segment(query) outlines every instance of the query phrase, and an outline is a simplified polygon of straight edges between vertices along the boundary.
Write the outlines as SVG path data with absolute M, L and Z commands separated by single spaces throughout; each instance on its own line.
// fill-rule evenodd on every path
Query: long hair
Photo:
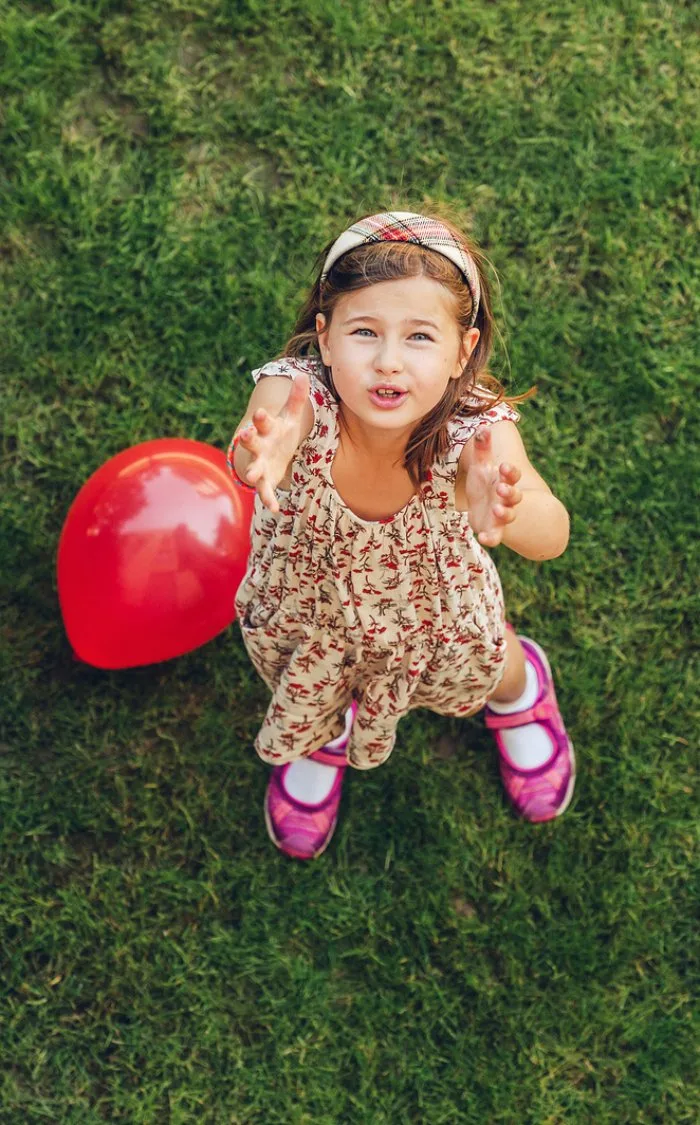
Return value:
M 316 275 L 311 291 L 299 311 L 292 335 L 276 358 L 314 356 L 319 360 L 319 377 L 339 404 L 339 416 L 342 423 L 342 406 L 333 383 L 332 371 L 321 359 L 315 315 L 322 313 L 329 328 L 335 307 L 344 295 L 384 281 L 424 276 L 439 282 L 454 297 L 454 314 L 461 338 L 470 326 L 472 303 L 470 290 L 457 266 L 440 253 L 413 243 L 378 242 L 364 245 L 346 253 L 335 262 L 325 280 L 321 282 L 322 266 L 334 242 L 334 237 L 320 253 L 315 271 Z M 491 353 L 494 328 L 490 287 L 484 268 L 486 260 L 474 242 L 435 206 L 422 214 L 440 221 L 469 251 L 478 269 L 481 297 L 474 326 L 480 330 L 479 340 L 458 379 L 451 379 L 439 403 L 417 423 L 409 438 L 402 464 L 417 489 L 426 480 L 430 466 L 447 452 L 449 445 L 448 422 L 451 418 L 475 416 L 502 402 L 515 403 L 531 396 L 536 388 L 518 396 L 507 396 L 501 382 L 485 370 Z

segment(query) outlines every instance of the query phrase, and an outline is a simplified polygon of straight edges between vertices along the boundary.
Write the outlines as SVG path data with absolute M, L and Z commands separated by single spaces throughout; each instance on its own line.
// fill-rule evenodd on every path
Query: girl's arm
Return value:
M 516 425 L 509 420 L 481 427 L 476 436 L 465 444 L 460 458 L 457 488 L 463 490 L 473 529 L 484 546 L 495 546 L 502 543 L 527 558 L 539 561 L 560 556 L 567 546 L 569 535 L 569 517 L 565 508 L 531 464 Z
M 234 455 L 234 469 L 239 478 L 244 480 L 252 462 L 262 455 L 266 458 L 272 454 L 275 461 L 280 458 L 285 464 L 272 466 L 275 477 L 279 472 L 279 481 L 284 479 L 296 451 L 309 435 L 314 425 L 314 413 L 309 397 L 308 376 L 300 375 L 295 381 L 285 376 L 264 376 L 256 385 L 251 395 L 246 412 L 236 429 L 234 437 L 246 429 L 251 436 L 246 435 L 237 446 Z M 287 422 L 283 428 L 275 424 L 278 420 Z M 256 481 L 264 473 L 264 469 L 260 474 L 256 473 Z
M 566 508 L 550 491 L 552 490 L 522 489 L 522 501 L 519 503 L 515 519 L 505 530 L 500 542 L 526 558 L 538 561 L 554 558 L 564 553 L 569 540 L 569 517 Z

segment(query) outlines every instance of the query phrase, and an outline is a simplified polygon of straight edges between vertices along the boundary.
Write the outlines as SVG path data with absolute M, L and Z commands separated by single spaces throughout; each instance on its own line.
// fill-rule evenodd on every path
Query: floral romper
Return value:
M 500 581 L 493 560 L 476 539 L 466 513 L 455 509 L 454 486 L 461 448 L 480 424 L 519 419 L 519 414 L 503 402 L 476 417 L 450 420 L 451 445 L 445 457 L 433 465 L 430 478 L 402 510 L 388 518 L 369 522 L 355 515 L 344 503 L 332 483 L 331 468 L 339 438 L 337 403 L 320 379 L 318 357 L 276 360 L 252 372 L 255 381 L 266 375 L 294 377 L 299 371 L 308 370 L 315 420 L 311 432 L 294 457 L 289 490 L 277 490 L 280 513 L 271 513 L 256 496 L 247 571 L 235 597 L 237 617 L 249 657 L 273 695 L 254 746 L 260 756 L 271 765 L 280 765 L 310 754 L 343 732 L 346 711 L 353 697 L 359 705 L 347 750 L 349 765 L 366 770 L 385 762 L 393 750 L 399 718 L 414 708 L 425 707 L 443 715 L 468 716 L 482 708 L 497 686 L 505 668 L 505 611 Z

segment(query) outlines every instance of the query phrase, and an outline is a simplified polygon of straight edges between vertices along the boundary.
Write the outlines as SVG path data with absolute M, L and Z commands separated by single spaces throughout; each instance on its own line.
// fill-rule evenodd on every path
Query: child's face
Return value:
M 460 328 L 452 313 L 453 297 L 441 284 L 425 276 L 378 283 L 346 295 L 336 305 L 329 329 L 323 314 L 317 314 L 316 325 L 323 362 L 332 369 L 333 383 L 344 406 L 360 423 L 383 431 L 410 429 L 439 403 L 451 379 L 459 377 L 479 338 L 479 331 L 473 327 L 460 339 Z M 372 389 L 383 384 L 407 392 L 396 407 L 384 409 L 372 395 Z

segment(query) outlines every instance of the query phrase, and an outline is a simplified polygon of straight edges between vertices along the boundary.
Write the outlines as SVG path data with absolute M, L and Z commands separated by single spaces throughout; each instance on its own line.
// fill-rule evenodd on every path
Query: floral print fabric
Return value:
M 320 359 L 305 357 L 274 361 L 252 372 L 254 380 L 269 375 L 294 377 L 301 370 L 309 371 L 315 421 L 311 433 L 295 455 L 289 491 L 277 491 L 281 512 L 272 514 L 256 496 L 248 568 L 234 600 L 238 621 L 250 660 L 273 694 L 255 745 L 258 754 L 271 765 L 280 765 L 312 753 L 344 731 L 346 709 L 354 696 L 359 706 L 347 750 L 349 764 L 361 770 L 376 767 L 392 754 L 399 719 L 413 708 L 425 707 L 444 715 L 467 716 L 482 708 L 503 675 L 505 650 L 505 613 L 500 579 L 492 559 L 473 534 L 467 513 L 455 509 L 455 480 L 462 447 L 479 425 L 520 416 L 504 402 L 477 416 L 450 421 L 451 443 L 446 457 L 432 466 L 431 478 L 403 509 L 385 520 L 367 521 L 352 513 L 335 489 L 330 471 L 339 439 L 337 404 L 318 376 Z

